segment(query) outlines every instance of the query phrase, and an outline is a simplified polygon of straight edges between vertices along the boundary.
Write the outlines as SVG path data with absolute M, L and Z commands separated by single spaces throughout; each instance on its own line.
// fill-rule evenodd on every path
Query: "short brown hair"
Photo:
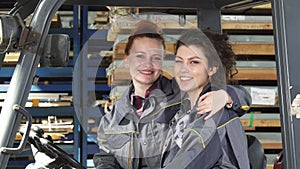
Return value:
M 152 22 L 145 20 L 141 20 L 143 21 L 138 22 L 135 29 L 132 32 L 128 39 L 128 41 L 125 48 L 125 54 L 128 55 L 133 43 L 136 38 L 140 38 L 145 37 L 158 40 L 159 41 L 162 43 L 164 50 L 165 48 L 165 41 L 163 35 L 162 37 L 162 32 L 160 28 L 155 24 Z

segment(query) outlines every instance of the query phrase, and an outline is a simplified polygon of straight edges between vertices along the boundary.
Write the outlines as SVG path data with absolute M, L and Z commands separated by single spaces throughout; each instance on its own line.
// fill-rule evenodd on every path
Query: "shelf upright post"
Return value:
M 81 45 L 80 58 L 78 58 L 80 62 L 80 75 L 79 77 L 81 78 L 80 83 L 80 96 L 79 100 L 80 106 L 80 112 L 76 113 L 79 114 L 80 128 L 80 161 L 85 167 L 87 164 L 87 153 L 88 149 L 87 144 L 87 134 L 85 128 L 86 130 L 88 125 L 89 101 L 88 103 L 89 98 L 88 91 L 89 91 L 88 84 L 89 81 L 88 76 L 88 62 L 87 58 L 88 50 L 88 45 L 84 44 L 88 41 L 88 29 L 88 6 L 79 6 L 81 7 L 80 12 L 80 33 Z
M 5 53 L 0 53 L 0 71 L 2 66 L 3 62 L 3 61 L 5 57 Z
M 300 150 L 300 132 L 296 130 L 300 130 L 300 119 L 298 119 L 294 116 L 290 114 L 291 110 L 291 104 L 292 100 L 300 90 L 299 63 L 300 65 L 299 48 L 299 42 L 300 36 L 299 32 L 300 28 L 300 19 L 294 19 L 299 17 L 299 8 L 300 2 L 292 0 L 273 0 L 272 3 L 273 16 L 273 20 L 275 39 L 277 72 L 278 86 L 279 102 L 281 121 L 281 127 L 283 144 L 284 152 L 284 168 L 295 169 L 300 167 L 300 162 L 299 158 Z
M 79 5 L 73 5 L 73 26 L 72 30 L 73 40 L 73 66 L 75 65 L 79 55 L 80 55 L 80 32 L 78 31 L 79 29 Z M 75 110 L 73 115 L 74 123 L 74 129 L 73 134 L 74 132 L 74 139 L 73 137 L 74 143 L 74 156 L 79 162 L 80 160 L 80 132 L 80 124 L 77 116 Z M 74 74 L 74 69 L 73 72 Z
M 197 11 L 198 29 L 199 27 L 201 30 L 205 30 L 209 29 L 209 30 L 222 33 L 221 22 L 221 16 L 220 9 L 216 8 L 198 8 Z

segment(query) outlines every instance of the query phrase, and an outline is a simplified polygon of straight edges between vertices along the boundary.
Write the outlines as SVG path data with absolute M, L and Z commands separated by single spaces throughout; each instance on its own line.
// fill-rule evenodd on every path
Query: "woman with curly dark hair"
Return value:
M 176 114 L 170 125 L 172 130 L 168 134 L 170 139 L 166 142 L 163 155 L 162 168 L 199 168 L 203 169 L 218 168 L 228 168 L 232 169 L 236 168 L 245 169 L 249 169 L 249 162 L 248 158 L 246 137 L 242 126 L 238 116 L 230 108 L 226 107 L 221 110 L 208 120 L 204 120 L 208 113 L 202 115 L 196 114 L 199 101 L 208 92 L 226 88 L 226 79 L 231 76 L 236 72 L 234 54 L 228 44 L 226 36 L 207 32 L 204 34 L 200 29 L 186 31 L 178 40 L 176 46 L 176 54 L 174 68 L 174 76 L 181 90 L 188 94 L 190 100 L 184 100 L 179 111 Z M 213 100 L 213 106 L 216 102 L 218 101 Z

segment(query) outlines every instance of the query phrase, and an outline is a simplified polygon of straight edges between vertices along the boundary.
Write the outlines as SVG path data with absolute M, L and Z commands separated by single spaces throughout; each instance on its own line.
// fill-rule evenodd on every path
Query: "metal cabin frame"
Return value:
M 17 148 L 6 148 L 12 147 L 21 118 L 24 114 L 28 119 L 30 124 L 30 117 L 24 108 L 32 84 L 34 80 L 37 67 L 40 59 L 41 53 L 40 47 L 43 46 L 45 39 L 49 31 L 51 20 L 56 11 L 64 4 L 72 5 L 95 6 L 115 6 L 160 7 L 197 8 L 198 21 L 201 25 L 202 29 L 208 28 L 221 32 L 221 20 L 220 13 L 221 9 L 241 9 L 262 3 L 270 2 L 267 0 L 200 0 L 196 1 L 192 0 L 177 0 L 179 1 L 167 0 L 162 1 L 154 0 L 141 1 L 139 0 L 107 0 L 103 1 L 87 0 L 18 0 L 16 5 L 11 11 L 11 15 L 18 15 L 22 18 L 26 18 L 30 14 L 34 12 L 33 19 L 29 26 L 31 29 L 21 33 L 21 39 L 26 43 L 35 42 L 34 45 L 28 45 L 21 50 L 20 58 L 13 74 L 8 92 L 8 96 L 1 111 L 0 118 L 0 128 L 5 129 L 0 132 L 0 159 L 1 169 L 6 167 L 10 154 L 21 152 L 28 138 L 24 137 L 21 145 Z M 300 133 L 295 131 L 300 130 L 300 121 L 290 114 L 290 109 L 291 101 L 300 90 L 300 78 L 298 74 L 299 70 L 297 64 L 300 63 L 298 42 L 300 38 L 300 20 L 295 20 L 299 15 L 298 7 L 300 3 L 294 0 L 272 0 L 274 30 L 276 51 L 277 72 L 279 91 L 282 133 L 285 161 L 285 168 L 291 169 L 300 168 L 300 161 L 298 157 L 300 156 Z

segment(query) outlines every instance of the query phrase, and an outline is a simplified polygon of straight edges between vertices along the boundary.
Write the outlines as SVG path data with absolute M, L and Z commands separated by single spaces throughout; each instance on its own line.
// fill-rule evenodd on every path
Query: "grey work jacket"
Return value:
M 169 122 L 173 117 L 175 113 L 179 110 L 182 96 L 176 83 L 173 81 L 161 76 L 158 82 L 157 89 L 151 92 L 144 105 L 144 110 L 142 116 L 138 119 L 135 108 L 131 105 L 129 97 L 132 89 L 132 86 L 126 90 L 122 98 L 115 103 L 111 113 L 105 115 L 101 120 L 98 132 L 98 143 L 103 155 L 99 155 L 95 165 L 98 168 L 124 168 L 128 169 L 135 168 L 135 169 L 144 167 L 140 166 L 140 160 L 144 160 L 144 162 L 147 166 L 147 168 L 159 168 L 160 157 L 169 127 Z
M 169 127 L 169 123 L 176 113 L 179 111 L 182 98 L 186 98 L 185 94 L 181 94 L 178 86 L 175 80 L 170 80 L 162 76 L 161 76 L 156 90 L 154 90 L 146 101 L 144 106 L 144 110 L 141 119 L 137 117 L 135 108 L 131 104 L 129 99 L 133 86 L 131 86 L 126 90 L 124 94 L 115 104 L 111 112 L 107 114 L 101 119 L 97 135 L 100 152 L 95 154 L 93 159 L 95 167 L 101 169 L 108 169 L 135 168 L 133 169 L 149 168 L 153 169 L 160 168 L 160 164 L 161 156 L 164 144 L 168 136 Z M 240 100 L 239 94 L 237 93 L 247 94 L 240 90 L 232 89 L 232 87 L 227 91 L 231 95 L 234 102 L 233 108 L 239 109 L 240 106 L 245 102 L 249 102 L 250 98 Z M 242 115 L 247 111 L 241 110 L 234 110 Z M 148 166 L 146 167 L 140 166 L 142 160 Z
M 206 121 L 203 119 L 206 115 L 196 115 L 196 107 L 193 108 L 189 117 L 188 123 L 183 133 L 183 141 L 182 146 L 180 149 L 174 141 L 174 136 L 173 136 L 176 124 L 180 118 L 184 116 L 190 107 L 190 103 L 185 101 L 182 105 L 180 110 L 172 121 L 171 126 L 172 130 L 170 130 L 164 148 L 162 156 L 161 165 L 162 168 L 171 169 L 192 169 L 196 168 L 205 169 L 217 168 L 244 169 L 249 169 L 249 162 L 248 158 L 246 137 L 242 126 L 238 116 L 233 110 L 224 108 L 223 111 L 216 114 L 210 119 Z M 203 94 L 210 91 L 210 86 L 206 86 L 203 92 Z

